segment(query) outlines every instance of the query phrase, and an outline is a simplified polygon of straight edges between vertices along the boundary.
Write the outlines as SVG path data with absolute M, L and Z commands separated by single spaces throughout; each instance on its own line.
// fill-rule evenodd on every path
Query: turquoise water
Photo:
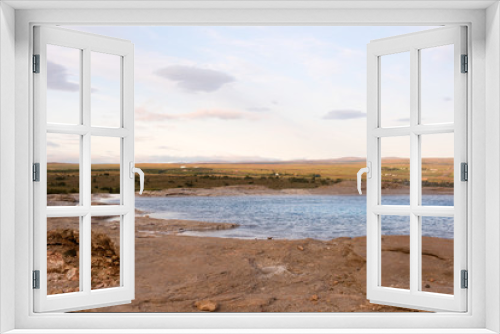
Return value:
M 248 196 L 214 197 L 136 197 L 136 208 L 149 212 L 151 217 L 158 218 L 196 220 L 210 222 L 217 222 L 238 223 L 240 227 L 230 230 L 203 232 L 186 232 L 186 234 L 220 237 L 245 238 L 259 238 L 296 239 L 309 238 L 325 240 L 340 237 L 356 237 L 366 235 L 366 196 L 328 195 L 320 196 L 312 195 L 289 195 L 285 196 Z M 432 217 L 426 219 L 422 231 L 423 235 L 447 238 L 453 238 L 453 218 Z M 386 235 L 402 235 L 409 234 L 408 216 L 384 216 L 382 222 L 382 233 Z M 435 205 L 453 205 L 453 195 L 423 195 L 423 201 L 431 202 Z M 391 204 L 404 204 L 408 196 L 394 195 L 389 195 Z

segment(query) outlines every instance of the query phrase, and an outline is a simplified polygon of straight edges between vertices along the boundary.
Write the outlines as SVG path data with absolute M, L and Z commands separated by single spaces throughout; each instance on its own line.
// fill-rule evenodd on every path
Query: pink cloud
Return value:
M 142 107 L 139 107 L 135 108 L 135 119 L 139 121 L 162 121 L 171 119 L 175 118 L 170 116 L 172 115 L 148 111 L 146 108 Z
M 230 120 L 256 120 L 262 117 L 252 113 L 239 111 L 216 109 L 205 109 L 183 114 L 176 115 L 151 112 L 142 107 L 136 108 L 136 120 L 143 121 L 154 121 L 177 120 L 205 120 L 209 119 Z

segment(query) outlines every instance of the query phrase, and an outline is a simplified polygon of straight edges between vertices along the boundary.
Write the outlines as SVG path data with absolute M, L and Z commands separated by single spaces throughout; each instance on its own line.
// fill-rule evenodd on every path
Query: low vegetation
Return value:
M 173 188 L 205 188 L 244 185 L 257 185 L 275 189 L 302 188 L 314 188 L 331 185 L 348 180 L 355 180 L 357 171 L 364 166 L 365 162 L 340 162 L 336 163 L 310 162 L 302 163 L 228 163 L 166 164 L 137 164 L 146 173 L 145 184 L 145 190 L 157 190 Z M 47 193 L 52 194 L 77 193 L 79 188 L 79 169 L 77 164 L 71 164 L 49 163 L 48 168 L 48 182 Z M 453 187 L 453 159 L 424 159 L 422 163 L 422 183 L 424 187 Z M 92 166 L 91 176 L 92 193 L 120 193 L 120 173 L 118 165 L 108 164 L 96 164 Z M 409 184 L 410 174 L 409 160 L 395 158 L 382 160 L 381 172 L 383 184 L 395 186 Z M 136 178 L 136 188 L 138 188 L 138 178 Z

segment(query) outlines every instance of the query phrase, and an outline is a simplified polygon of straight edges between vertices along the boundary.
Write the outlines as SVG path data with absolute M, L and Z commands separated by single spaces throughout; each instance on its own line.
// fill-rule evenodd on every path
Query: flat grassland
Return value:
M 146 173 L 145 184 L 145 190 L 154 191 L 176 188 L 207 188 L 248 185 L 261 186 L 271 189 L 308 189 L 334 185 L 344 181 L 354 181 L 358 170 L 366 165 L 365 161 L 352 159 L 337 159 L 325 161 L 307 161 L 260 163 L 191 163 L 187 164 L 171 163 L 154 163 L 136 164 Z M 79 193 L 79 164 L 48 163 L 48 194 L 60 194 Z M 427 158 L 422 160 L 422 186 L 427 187 L 452 188 L 453 184 L 454 171 L 452 158 Z M 92 193 L 119 193 L 120 181 L 120 175 L 119 164 L 92 164 Z M 394 188 L 408 186 L 410 177 L 409 167 L 409 159 L 397 158 L 384 158 L 382 162 L 381 170 L 383 187 Z M 138 188 L 138 178 L 136 178 L 136 188 Z

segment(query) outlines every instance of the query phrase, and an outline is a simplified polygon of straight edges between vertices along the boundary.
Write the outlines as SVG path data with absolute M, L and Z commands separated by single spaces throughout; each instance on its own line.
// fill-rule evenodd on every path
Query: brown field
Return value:
M 344 181 L 355 181 L 357 171 L 366 165 L 364 161 L 333 161 L 300 162 L 248 163 L 191 163 L 187 164 L 167 163 L 154 163 L 136 164 L 146 173 L 145 184 L 145 190 L 158 190 L 176 188 L 208 188 L 241 185 L 255 185 L 264 186 L 271 189 L 305 189 L 332 185 Z M 77 193 L 79 188 L 79 168 L 77 164 L 48 163 L 48 194 Z M 453 187 L 453 158 L 435 158 L 422 159 L 422 179 L 424 187 Z M 93 164 L 92 169 L 92 193 L 119 193 L 119 166 L 115 164 Z M 382 159 L 382 180 L 384 184 L 392 187 L 407 186 L 409 182 L 409 159 L 395 158 Z M 136 189 L 138 186 L 138 178 L 136 178 Z

